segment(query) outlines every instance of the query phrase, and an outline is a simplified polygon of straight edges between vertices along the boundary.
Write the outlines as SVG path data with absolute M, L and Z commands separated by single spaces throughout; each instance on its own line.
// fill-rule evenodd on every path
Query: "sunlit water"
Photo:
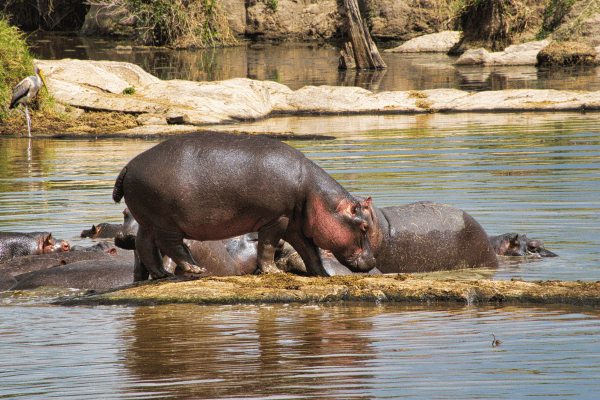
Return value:
M 50 33 L 38 32 L 29 37 L 29 42 L 35 55 L 42 59 L 61 59 L 65 58 L 122 61 L 136 64 L 161 79 L 178 79 L 204 81 L 215 81 L 241 77 L 279 82 L 295 90 L 307 85 L 359 86 L 373 91 L 414 90 L 453 88 L 470 91 L 514 89 L 600 90 L 600 67 L 584 66 L 553 68 L 539 68 L 532 66 L 489 67 L 473 66 L 452 66 L 454 58 L 442 53 L 405 54 L 383 52 L 390 44 L 379 44 L 380 53 L 388 68 L 382 71 L 338 71 L 340 48 L 327 44 L 295 43 L 254 44 L 229 48 L 194 50 L 143 49 L 128 41 L 104 38 L 65 37 Z
M 215 306 L 121 307 L 69 308 L 41 305 L 58 293 L 37 291 L 0 296 L 0 398 L 233 398 L 280 399 L 307 398 L 374 399 L 406 397 L 419 398 L 519 398 L 541 396 L 596 398 L 600 391 L 600 322 L 597 309 L 553 306 L 536 308 L 467 306 L 450 304 L 414 306 L 379 304 Z M 474 216 L 491 235 L 514 231 L 540 239 L 561 257 L 550 259 L 503 260 L 499 270 L 487 272 L 494 279 L 534 279 L 600 280 L 600 130 L 597 115 L 521 114 L 517 116 L 477 114 L 379 117 L 298 117 L 239 125 L 243 129 L 260 131 L 283 123 L 297 133 L 321 133 L 335 136 L 335 140 L 291 142 L 358 196 L 372 195 L 377 206 L 401 205 L 420 200 L 434 200 L 460 207 Z M 79 140 L 35 139 L 5 138 L 0 139 L 0 230 L 25 231 L 46 229 L 74 244 L 90 244 L 92 240 L 78 238 L 81 230 L 99 222 L 121 222 L 123 206 L 112 203 L 111 192 L 115 177 L 127 160 L 155 144 L 157 140 Z M 492 347 L 493 334 L 503 343 Z
M 514 306 L 361 304 L 217 306 L 178 305 L 155 307 L 61 307 L 44 305 L 55 296 L 72 292 L 45 290 L 0 294 L 0 398 L 33 398 L 37 399 L 226 398 L 285 399 L 308 398 L 377 399 L 409 397 L 445 399 L 486 398 L 513 399 L 533 396 L 563 398 L 597 398 L 600 391 L 599 320 L 596 308 Z M 525 278 L 600 281 L 600 127 L 598 114 L 546 114 L 538 113 L 331 117 L 286 117 L 236 125 L 239 130 L 266 132 L 279 130 L 335 136 L 335 140 L 290 142 L 357 195 L 372 196 L 377 206 L 394 206 L 422 200 L 445 202 L 469 212 L 491 234 L 518 232 L 543 241 L 560 258 L 503 260 L 498 270 L 486 272 L 493 279 Z M 72 140 L 0 138 L 0 231 L 48 230 L 74 244 L 92 244 L 92 240 L 79 238 L 80 231 L 100 222 L 121 222 L 123 206 L 112 203 L 111 194 L 115 177 L 128 160 L 158 142 L 154 140 Z M 224 79 L 237 76 L 277 80 L 295 89 L 305 84 L 356 84 L 376 90 L 402 90 L 447 87 L 475 90 L 529 87 L 596 90 L 596 72 L 588 69 L 570 75 L 571 80 L 552 77 L 537 69 L 459 70 L 452 68 L 446 56 L 393 56 L 395 69 L 376 79 L 361 81 L 341 76 L 329 61 L 319 64 L 305 55 L 312 50 L 320 60 L 326 51 L 335 66 L 337 51 L 324 47 L 301 48 L 281 46 L 279 53 L 256 48 L 240 56 L 235 48 L 222 52 L 142 53 L 116 50 L 100 43 L 75 47 L 72 58 L 113 59 L 135 62 L 164 79 Z M 492 347 L 492 334 L 503 343 Z

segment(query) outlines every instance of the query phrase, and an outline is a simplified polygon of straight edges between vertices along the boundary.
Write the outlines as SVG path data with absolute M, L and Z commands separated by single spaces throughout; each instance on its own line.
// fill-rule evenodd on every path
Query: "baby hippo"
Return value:
M 375 262 L 367 233 L 370 227 L 362 211 L 370 206 L 371 200 L 361 201 L 347 192 L 340 184 L 299 151 L 284 143 L 264 137 L 235 135 L 217 132 L 198 132 L 171 138 L 138 155 L 123 168 L 116 180 L 112 198 L 118 202 L 124 197 L 130 212 L 140 225 L 136 239 L 136 247 L 143 267 L 156 277 L 171 276 L 163 267 L 161 253 L 168 256 L 184 271 L 198 273 L 203 272 L 183 243 L 183 239 L 206 240 L 219 240 L 258 231 L 257 262 L 261 272 L 278 272 L 274 260 L 275 250 L 281 238 L 291 244 L 301 257 L 311 274 L 327 276 L 318 248 L 331 251 L 338 261 L 354 271 L 367 271 L 373 268 Z
M 8 260 L 17 257 L 31 255 L 36 255 L 59 252 L 67 252 L 71 249 L 69 242 L 61 240 L 57 240 L 53 238 L 51 233 L 47 232 L 33 232 L 29 233 L 11 232 L 0 232 L 0 262 Z
M 503 256 L 527 256 L 543 258 L 548 257 L 557 257 L 558 255 L 546 249 L 541 241 L 527 238 L 526 235 L 520 235 L 516 233 L 508 233 L 496 236 L 490 236 L 490 240 L 496 254 Z

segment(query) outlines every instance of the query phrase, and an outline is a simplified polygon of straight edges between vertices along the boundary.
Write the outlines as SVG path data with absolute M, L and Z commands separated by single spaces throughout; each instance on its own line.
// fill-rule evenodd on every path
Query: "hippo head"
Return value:
M 365 272 L 374 268 L 375 262 L 368 233 L 371 227 L 366 212 L 371 204 L 371 197 L 366 200 L 351 201 L 346 198 L 338 202 L 335 212 L 331 215 L 323 210 L 316 210 L 316 214 L 313 220 L 313 241 L 318 247 L 330 251 L 340 263 L 355 272 Z
M 526 235 L 520 235 L 516 233 L 509 233 L 489 238 L 497 255 L 508 256 L 521 256 L 544 257 L 556 257 L 556 254 L 544 248 L 543 243 L 539 240 L 533 240 L 526 237 Z
M 70 242 L 61 240 L 56 240 L 53 238 L 51 233 L 50 233 L 42 238 L 42 254 L 50 253 L 63 252 L 70 252 Z
M 135 250 L 135 241 L 139 227 L 138 223 L 133 217 L 127 207 L 123 212 L 124 218 L 124 222 L 121 228 L 115 235 L 114 243 L 118 247 L 128 250 Z

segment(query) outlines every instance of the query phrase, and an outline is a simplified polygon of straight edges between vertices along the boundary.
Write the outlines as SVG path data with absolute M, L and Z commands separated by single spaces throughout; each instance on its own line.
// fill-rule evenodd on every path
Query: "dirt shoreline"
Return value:
M 513 280 L 508 281 L 484 279 L 461 281 L 453 279 L 434 279 L 404 274 L 380 276 L 363 276 L 305 277 L 289 274 L 262 274 L 219 278 L 214 277 L 188 281 L 161 280 L 154 282 L 150 281 L 104 292 L 91 292 L 81 296 L 63 297 L 52 304 L 65 306 L 128 305 L 137 306 L 182 303 L 207 304 L 288 303 L 313 303 L 351 301 L 420 303 L 499 304 L 511 303 L 526 304 L 564 304 L 600 307 L 600 282 L 531 281 Z

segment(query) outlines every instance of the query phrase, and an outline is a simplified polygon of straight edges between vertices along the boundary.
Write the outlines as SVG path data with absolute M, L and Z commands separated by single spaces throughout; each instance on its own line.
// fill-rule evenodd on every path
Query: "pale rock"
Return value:
M 459 42 L 462 33 L 458 31 L 444 31 L 438 33 L 421 36 L 410 40 L 395 48 L 385 50 L 383 51 L 393 53 L 397 52 L 404 53 L 429 52 L 448 52 L 455 44 Z

